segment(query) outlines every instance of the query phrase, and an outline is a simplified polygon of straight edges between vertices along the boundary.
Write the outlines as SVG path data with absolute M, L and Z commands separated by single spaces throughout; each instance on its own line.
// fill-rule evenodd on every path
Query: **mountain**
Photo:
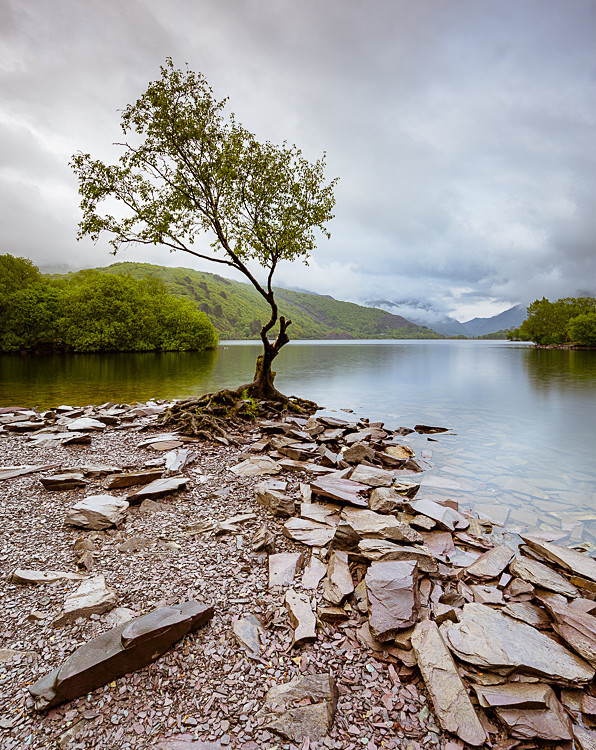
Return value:
M 218 275 L 179 267 L 173 268 L 143 263 L 121 262 L 97 270 L 108 273 L 125 273 L 137 278 L 154 276 L 162 279 L 170 292 L 177 296 L 188 299 L 209 316 L 222 339 L 257 339 L 262 323 L 269 318 L 269 306 L 251 285 L 227 279 Z M 293 339 L 422 338 L 441 338 L 435 332 L 424 326 L 417 325 L 401 316 L 382 310 L 336 300 L 331 297 L 279 288 L 275 288 L 275 294 L 280 313 L 293 321 L 289 333 Z
M 493 333 L 500 330 L 506 330 L 519 327 L 526 318 L 526 305 L 519 304 L 499 314 L 489 318 L 475 318 L 461 324 L 466 331 L 466 335 L 475 337 Z

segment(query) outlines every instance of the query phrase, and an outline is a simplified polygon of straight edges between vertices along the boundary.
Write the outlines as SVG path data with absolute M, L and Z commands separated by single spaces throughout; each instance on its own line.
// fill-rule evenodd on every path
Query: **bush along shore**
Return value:
M 407 445 L 408 427 L 392 431 L 382 424 L 320 416 L 283 416 L 247 423 L 228 436 L 209 442 L 162 431 L 160 414 L 173 404 L 153 403 L 74 408 L 65 405 L 44 413 L 15 407 L 0 409 L 0 474 L 3 530 L 0 556 L 5 574 L 0 661 L 0 730 L 3 748 L 157 748 L 175 750 L 221 748 L 310 750 L 316 748 L 354 749 L 495 747 L 503 750 L 557 746 L 586 750 L 596 747 L 596 559 L 537 533 L 514 536 L 448 501 L 420 496 L 418 477 L 429 465 Z M 440 439 L 442 428 L 416 425 L 412 428 Z

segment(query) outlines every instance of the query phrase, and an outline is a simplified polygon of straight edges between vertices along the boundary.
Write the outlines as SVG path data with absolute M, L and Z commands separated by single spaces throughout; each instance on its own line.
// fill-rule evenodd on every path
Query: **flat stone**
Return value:
M 565 578 L 544 564 L 526 557 L 515 558 L 510 564 L 509 567 L 510 572 L 517 577 L 534 585 L 572 598 L 579 595 L 578 589 L 574 586 Z
M 303 561 L 303 555 L 300 553 L 279 553 L 270 555 L 268 559 L 269 581 L 269 587 L 289 585 L 293 583 L 296 574 Z
M 166 475 L 176 474 L 182 471 L 193 462 L 197 455 L 192 449 L 179 447 L 166 453 L 165 458 L 165 465 Z
M 469 521 L 454 509 L 440 504 L 428 499 L 421 499 L 417 500 L 409 500 L 409 507 L 415 512 L 430 518 L 442 527 L 450 531 L 463 530 L 469 528 Z
M 303 472 L 313 474 L 329 474 L 334 472 L 334 469 L 317 464 L 310 461 L 300 461 L 288 458 L 283 458 L 278 462 L 281 469 L 291 471 Z
M 350 464 L 357 464 L 363 461 L 373 461 L 375 457 L 375 451 L 370 445 L 360 442 L 356 442 L 342 452 L 342 458 Z
M 127 500 L 133 504 L 137 504 L 147 499 L 155 500 L 185 487 L 188 483 L 188 478 L 184 477 L 170 477 L 168 478 L 158 479 L 143 487 L 137 491 L 127 496 Z
M 300 517 L 306 519 L 331 526 L 337 526 L 340 520 L 341 506 L 330 503 L 315 502 L 315 503 L 307 502 L 300 503 Z
M 354 586 L 348 564 L 348 557 L 346 552 L 340 551 L 335 551 L 331 553 L 323 589 L 323 597 L 332 604 L 339 605 L 354 591 Z
M 408 446 L 400 444 L 391 444 L 385 446 L 385 452 L 389 455 L 395 458 L 406 461 L 414 457 L 415 453 L 413 449 Z
M 563 639 L 596 670 L 596 617 L 553 601 L 546 601 L 545 606 L 553 618 L 553 628 Z
M 123 473 L 119 473 L 114 476 L 108 478 L 106 484 L 106 489 L 116 489 L 125 488 L 136 485 L 144 485 L 154 481 L 160 478 L 162 474 L 162 469 L 150 469 L 133 472 Z
M 116 627 L 82 645 L 59 667 L 40 679 L 28 688 L 34 699 L 37 710 L 43 710 L 86 694 L 152 662 L 183 636 L 205 624 L 213 616 L 213 608 L 193 600 L 180 605 L 160 608 Z
M 339 693 L 333 677 L 327 673 L 303 676 L 284 684 L 274 686 L 268 690 L 263 708 L 256 714 L 257 719 L 263 717 L 265 721 L 264 725 L 268 728 L 296 743 L 302 743 L 307 738 L 317 742 L 327 735 L 331 728 L 336 713 Z M 309 700 L 311 705 L 304 705 Z
M 81 418 L 70 420 L 66 427 L 69 432 L 101 431 L 106 429 L 106 425 L 102 422 L 96 419 L 85 417 L 81 417 Z
M 38 447 L 51 448 L 59 445 L 66 446 L 76 444 L 91 444 L 91 434 L 83 432 L 73 432 L 71 433 L 41 433 L 29 436 L 28 440 L 33 447 Z
M 303 593 L 300 593 L 290 588 L 286 591 L 285 598 L 285 605 L 288 611 L 290 620 L 294 628 L 292 647 L 296 646 L 300 646 L 306 643 L 316 641 L 316 618 L 311 606 L 309 598 Z
M 173 433 L 165 433 L 151 436 L 137 445 L 138 450 L 147 448 L 160 451 L 168 451 L 173 450 L 182 446 L 183 442 L 180 435 Z
M 27 658 L 37 657 L 37 653 L 32 651 L 24 651 L 7 648 L 0 648 L 0 664 L 14 659 L 26 657 Z
M 60 626 L 72 622 L 80 617 L 88 617 L 92 614 L 101 614 L 113 608 L 117 601 L 117 595 L 115 591 L 107 587 L 103 574 L 83 581 L 75 592 L 67 597 L 64 603 L 62 612 L 53 622 L 53 626 Z
M 346 610 L 340 607 L 325 605 L 321 605 L 317 607 L 317 616 L 321 621 L 336 624 L 344 622 L 350 619 L 350 616 Z
M 367 499 L 362 493 L 366 491 L 362 484 L 342 477 L 337 477 L 333 475 L 320 478 L 310 484 L 313 495 L 330 498 L 339 502 L 364 508 L 368 508 L 368 503 Z
M 61 491 L 87 487 L 87 483 L 84 479 L 83 473 L 77 472 L 66 472 L 46 477 L 40 477 L 40 480 L 45 489 L 51 491 Z
M 418 617 L 419 603 L 419 596 L 417 583 L 418 577 L 418 567 L 416 562 L 393 562 L 375 562 L 370 565 L 365 578 L 368 596 L 370 613 L 369 622 L 371 633 L 378 640 L 382 642 L 394 638 L 398 631 L 414 625 Z
M 267 482 L 263 482 L 256 485 L 254 489 L 255 495 L 258 503 L 268 508 L 273 515 L 279 517 L 292 517 L 295 511 L 295 503 L 293 499 Z
M 432 701 L 439 724 L 443 729 L 456 735 L 465 742 L 474 746 L 481 746 L 488 738 L 469 697 L 453 659 L 447 648 L 435 623 L 428 619 L 417 624 L 411 636 L 412 644 L 419 668 Z
M 474 602 L 478 602 L 484 604 L 495 604 L 497 605 L 504 604 L 503 592 L 495 586 L 481 585 L 477 584 L 470 586 L 474 598 Z
M 82 580 L 85 576 L 81 575 L 83 574 L 64 571 L 43 571 L 28 569 L 16 569 L 13 573 L 10 579 L 12 583 L 24 585 L 31 584 L 35 584 L 54 583 L 60 580 Z
M 252 660 L 260 658 L 261 648 L 261 639 L 265 632 L 265 630 L 260 620 L 255 615 L 250 615 L 232 622 L 232 628 L 235 639 Z
M 302 574 L 301 584 L 304 589 L 317 589 L 320 582 L 325 576 L 327 572 L 327 567 L 317 556 L 312 554 L 309 562 L 305 567 Z
M 0 480 L 10 479 L 29 474 L 56 468 L 60 464 L 44 464 L 42 465 L 26 465 L 16 466 L 0 467 Z
M 405 499 L 404 494 L 400 493 L 393 487 L 380 487 L 374 489 L 370 495 L 369 506 L 370 510 L 383 514 L 392 514 L 404 509 L 405 505 Z
M 278 448 L 279 453 L 293 460 L 304 461 L 312 459 L 317 455 L 317 449 L 318 447 L 316 443 L 298 443 L 294 442 L 288 445 L 283 445 Z
M 399 521 L 393 516 L 380 514 L 370 510 L 346 507 L 342 510 L 341 517 L 350 527 L 359 539 L 371 538 L 410 543 L 420 543 L 424 540 L 420 533 L 413 529 L 406 523 Z
M 420 434 L 434 434 L 448 432 L 449 428 L 440 427 L 424 425 L 419 424 L 414 426 L 414 430 Z
M 542 558 L 549 562 L 553 562 L 561 567 L 577 576 L 596 582 L 596 560 L 588 555 L 580 553 L 575 550 L 544 541 L 536 535 L 522 534 L 521 537 L 530 548 Z
M 570 607 L 573 609 L 579 610 L 592 615 L 596 616 L 596 601 L 580 597 L 570 602 Z
M 280 464 L 267 456 L 261 456 L 257 457 L 252 457 L 230 468 L 230 471 L 237 476 L 243 476 L 247 477 L 254 476 L 278 474 L 281 470 Z
M 109 495 L 97 495 L 88 497 L 76 504 L 67 511 L 65 524 L 93 530 L 102 530 L 114 526 L 118 526 L 124 519 L 129 506 L 128 502 L 118 497 Z
M 283 534 L 287 537 L 300 542 L 306 545 L 316 547 L 325 547 L 332 541 L 335 535 L 335 528 L 326 524 L 320 524 L 310 520 L 301 518 L 291 518 L 283 525 Z
M 593 678 L 595 670 L 587 663 L 545 634 L 524 623 L 511 618 L 483 604 L 469 603 L 463 607 L 460 623 L 445 622 L 441 626 L 441 632 L 449 648 L 463 661 L 489 669 L 509 668 L 546 677 L 558 682 L 584 684 Z
M 35 431 L 43 428 L 46 424 L 42 421 L 24 421 L 20 420 L 20 421 L 5 424 L 4 429 L 9 432 L 22 433 Z
M 403 561 L 413 561 L 417 562 L 419 570 L 426 573 L 438 573 L 438 561 L 434 555 L 428 550 L 419 546 L 408 546 L 395 544 L 389 541 L 376 539 L 364 539 L 358 543 L 358 550 L 366 559 L 374 562 Z
M 390 487 L 393 482 L 393 472 L 364 464 L 359 464 L 352 473 L 350 479 L 354 482 L 360 483 L 369 487 Z
M 514 553 L 510 548 L 505 545 L 499 545 L 484 553 L 471 565 L 465 570 L 468 574 L 483 580 L 488 580 L 500 576 L 514 557 Z
M 576 724 L 573 727 L 573 731 L 576 747 L 580 750 L 596 750 L 596 732 L 588 730 Z
M 551 624 L 551 620 L 547 613 L 541 608 L 528 602 L 509 602 L 501 611 L 514 618 L 520 620 L 535 628 L 544 629 L 549 628 Z
M 489 685 L 473 685 L 481 707 L 487 708 L 548 709 L 548 695 L 551 690 L 549 686 L 542 683 L 518 683 L 512 683 Z

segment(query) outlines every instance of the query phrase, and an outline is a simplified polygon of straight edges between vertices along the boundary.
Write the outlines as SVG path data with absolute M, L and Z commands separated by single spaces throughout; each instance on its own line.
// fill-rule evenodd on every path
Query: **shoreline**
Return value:
M 158 404 L 133 408 L 95 407 L 87 414 L 58 416 L 53 428 L 64 429 L 50 445 L 35 447 L 24 432 L 0 431 L 5 545 L 2 554 L 6 578 L 17 569 L 63 570 L 91 577 L 101 575 L 119 597 L 115 607 L 55 628 L 52 623 L 80 582 L 61 579 L 55 584 L 8 584 L 5 606 L 4 644 L 22 654 L 0 663 L 7 675 L 2 685 L 1 730 L 11 747 L 51 748 L 62 737 L 81 747 L 167 747 L 170 740 L 210 742 L 213 747 L 245 748 L 299 747 L 303 742 L 281 738 L 264 710 L 269 687 L 314 674 L 332 674 L 340 692 L 335 715 L 325 741 L 311 739 L 310 748 L 437 746 L 444 748 L 459 737 L 476 744 L 492 721 L 491 742 L 515 736 L 493 709 L 483 709 L 472 684 L 494 680 L 495 670 L 468 663 L 451 644 L 463 690 L 456 691 L 465 722 L 453 724 L 441 701 L 442 686 L 417 650 L 412 628 L 438 626 L 444 642 L 474 608 L 525 610 L 525 621 L 501 615 L 542 634 L 527 622 L 533 608 L 548 633 L 563 602 L 528 581 L 528 570 L 508 571 L 509 559 L 496 576 L 495 549 L 503 557 L 508 543 L 489 524 L 455 508 L 453 503 L 420 506 L 412 465 L 421 459 L 408 453 L 399 433 L 362 421 L 357 425 L 332 417 L 250 424 L 240 448 L 185 439 L 165 442 L 155 451 Z M 135 616 L 195 598 L 216 608 L 211 624 L 179 641 L 151 665 L 45 713 L 34 712 L 26 686 L 60 663 L 77 647 L 109 629 L 119 608 L 119 617 Z M 186 486 L 162 498 L 132 503 L 119 526 L 96 531 L 63 525 L 67 510 L 82 498 L 106 492 L 124 499 L 147 484 L 107 491 L 106 484 L 132 470 L 157 469 L 171 451 L 190 449 L 198 455 L 172 475 L 187 479 Z M 390 630 L 381 632 L 374 598 L 363 595 L 363 580 L 373 592 L 378 563 L 397 565 L 405 583 L 396 597 L 403 618 L 397 627 L 395 606 L 389 607 Z M 58 464 L 81 475 L 82 486 L 60 490 L 44 489 L 39 477 L 51 479 L 60 468 L 3 479 L 2 466 Z M 541 558 L 550 574 L 535 566 L 532 574 L 580 586 L 563 601 L 594 602 L 596 583 Z M 254 616 L 262 625 L 257 657 L 246 652 L 235 624 Z M 315 617 L 314 634 L 293 646 L 299 626 L 308 620 L 307 612 L 297 616 L 288 600 L 288 590 L 303 598 Z M 297 564 L 287 583 L 270 585 L 272 554 L 293 555 Z M 540 684 L 553 684 L 558 706 L 561 679 L 588 696 L 595 691 L 594 679 L 562 677 L 555 686 L 544 674 Z M 111 424 L 94 430 L 65 430 L 70 420 L 101 416 Z M 275 553 L 252 549 L 264 529 L 275 538 Z M 275 472 L 241 476 L 259 463 Z M 326 570 L 314 586 L 303 574 Z M 481 576 L 470 573 L 470 567 L 489 564 Z M 557 712 L 560 733 L 571 729 Z M 60 443 L 79 432 L 82 442 Z M 533 709 L 517 708 L 527 721 Z M 513 670 L 522 676 L 529 674 L 527 665 Z M 388 635 L 383 645 L 370 634 Z M 405 625 L 404 606 L 413 623 Z M 0 408 L 0 422 L 10 412 Z M 351 478 L 358 469 L 360 482 Z

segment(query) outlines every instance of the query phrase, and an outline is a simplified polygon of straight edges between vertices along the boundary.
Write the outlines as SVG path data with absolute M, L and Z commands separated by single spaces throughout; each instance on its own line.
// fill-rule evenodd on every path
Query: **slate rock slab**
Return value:
M 280 464 L 267 456 L 261 457 L 252 457 L 230 468 L 230 471 L 237 476 L 242 476 L 246 477 L 264 475 L 278 474 L 281 470 Z
M 293 581 L 297 571 L 302 564 L 304 559 L 302 553 L 278 553 L 269 555 L 268 561 L 269 579 L 269 587 L 277 586 L 290 585 Z
M 377 562 L 370 565 L 365 578 L 370 610 L 369 623 L 372 635 L 378 640 L 383 642 L 394 638 L 398 631 L 414 625 L 417 620 L 419 608 L 418 573 L 418 567 L 416 562 L 406 561 Z
M 327 577 L 324 584 L 323 593 L 324 598 L 333 605 L 340 605 L 354 591 L 354 587 L 348 563 L 348 557 L 346 552 L 340 551 L 335 551 L 331 554 L 327 570 Z
M 140 503 L 144 500 L 149 499 L 155 500 L 185 487 L 189 480 L 185 477 L 170 477 L 168 478 L 158 479 L 143 487 L 137 491 L 127 496 L 129 502 L 135 504 Z
M 87 617 L 93 614 L 101 614 L 108 611 L 114 607 L 117 601 L 117 595 L 115 591 L 106 586 L 104 575 L 100 575 L 84 580 L 76 591 L 65 599 L 62 613 L 54 620 L 53 625 L 60 626 L 72 622 L 80 617 Z
M 409 543 L 420 543 L 424 541 L 422 535 L 408 524 L 398 520 L 393 516 L 380 514 L 370 510 L 345 507 L 340 516 L 351 528 L 360 539 L 367 538 L 376 538 Z
M 390 487 L 393 482 L 393 472 L 364 464 L 359 464 L 354 470 L 350 477 L 351 481 L 357 482 L 370 487 Z
M 371 494 L 369 502 L 369 506 L 370 510 L 383 514 L 392 514 L 404 509 L 406 500 L 403 493 L 398 492 L 394 487 L 380 487 L 374 489 Z
M 452 508 L 448 507 L 427 499 L 420 499 L 418 500 L 411 500 L 409 504 L 412 510 L 417 513 L 429 517 L 442 527 L 450 531 L 463 531 L 469 527 L 469 522 L 467 519 Z
M 124 519 L 129 506 L 127 501 L 113 495 L 97 495 L 88 497 L 76 504 L 67 511 L 65 524 L 92 530 L 102 530 L 114 526 L 118 526 Z
M 316 618 L 311 606 L 309 598 L 303 593 L 290 588 L 286 591 L 285 600 L 285 605 L 288 611 L 290 620 L 294 629 L 292 647 L 296 646 L 300 646 L 306 643 L 316 641 Z
M 258 503 L 268 508 L 274 516 L 287 518 L 293 516 L 295 509 L 294 499 L 287 495 L 284 491 L 277 488 L 277 485 L 282 483 L 275 483 L 261 482 L 255 486 L 254 491 Z
M 318 547 L 324 547 L 332 541 L 335 535 L 335 527 L 325 524 L 318 523 L 307 519 L 294 517 L 289 519 L 283 526 L 283 532 L 284 536 L 309 546 Z
M 451 655 L 444 642 L 437 625 L 428 619 L 417 624 L 411 636 L 411 640 L 418 665 L 431 698 L 438 721 L 442 728 L 455 734 L 466 743 L 476 746 L 482 745 L 487 739 L 487 735 L 473 706 Z
M 483 604 L 469 603 L 463 606 L 459 623 L 445 622 L 441 625 L 441 632 L 449 648 L 463 661 L 490 669 L 507 668 L 546 677 L 556 682 L 582 684 L 589 682 L 594 676 L 595 671 L 588 663 L 565 648 L 553 639 L 523 622 L 511 618 Z
M 106 425 L 102 422 L 92 418 L 83 417 L 71 420 L 67 425 L 66 429 L 71 432 L 101 431 L 106 429 Z
M 264 634 L 265 630 L 260 620 L 254 614 L 249 616 L 233 621 L 232 626 L 234 637 L 239 644 L 246 652 L 250 658 L 260 660 L 261 646 L 261 638 Z
M 510 548 L 505 545 L 499 545 L 484 553 L 473 563 L 467 568 L 466 572 L 471 575 L 482 580 L 487 580 L 498 577 L 506 568 L 514 557 L 514 553 Z
M 596 618 L 590 614 L 548 601 L 544 604 L 554 619 L 553 627 L 558 634 L 580 655 L 596 670 Z
M 11 582 L 22 585 L 31 584 L 54 583 L 60 580 L 80 580 L 84 578 L 82 574 L 65 571 L 42 571 L 30 569 L 16 569 L 11 576 Z
M 328 674 L 305 675 L 284 684 L 274 686 L 268 691 L 263 708 L 257 713 L 256 718 L 264 717 L 266 727 L 294 742 L 302 743 L 307 737 L 317 742 L 327 735 L 331 728 L 336 714 L 339 692 L 332 676 Z M 307 700 L 311 701 L 310 705 L 303 705 Z
M 364 508 L 368 508 L 368 502 L 366 497 L 362 493 L 368 488 L 357 482 L 341 477 L 330 475 L 312 482 L 310 486 L 313 494 L 331 499 L 340 502 Z
M 509 566 L 510 572 L 519 578 L 536 586 L 573 598 L 579 595 L 579 590 L 568 581 L 568 580 L 545 564 L 523 557 L 514 559 Z
M 416 561 L 420 571 L 428 573 L 438 573 L 438 561 L 431 551 L 421 546 L 415 546 L 399 545 L 386 540 L 374 539 L 364 539 L 358 543 L 358 550 L 366 559 L 374 562 L 403 561 Z
M 560 546 L 553 543 L 545 542 L 535 535 L 523 535 L 522 533 L 521 537 L 528 546 L 536 553 L 545 560 L 556 564 L 577 576 L 596 582 L 596 559 L 572 549 Z
M 179 605 L 163 607 L 141 616 L 110 630 L 82 645 L 59 667 L 40 679 L 28 688 L 35 701 L 36 710 L 43 710 L 88 693 L 124 675 L 141 668 L 152 662 L 183 636 L 207 623 L 213 614 L 213 607 L 194 601 L 190 601 Z
M 162 474 L 162 470 L 158 468 L 124 473 L 119 473 L 107 479 L 106 489 L 116 489 L 125 488 L 136 485 L 142 485 L 150 483 L 160 478 Z

